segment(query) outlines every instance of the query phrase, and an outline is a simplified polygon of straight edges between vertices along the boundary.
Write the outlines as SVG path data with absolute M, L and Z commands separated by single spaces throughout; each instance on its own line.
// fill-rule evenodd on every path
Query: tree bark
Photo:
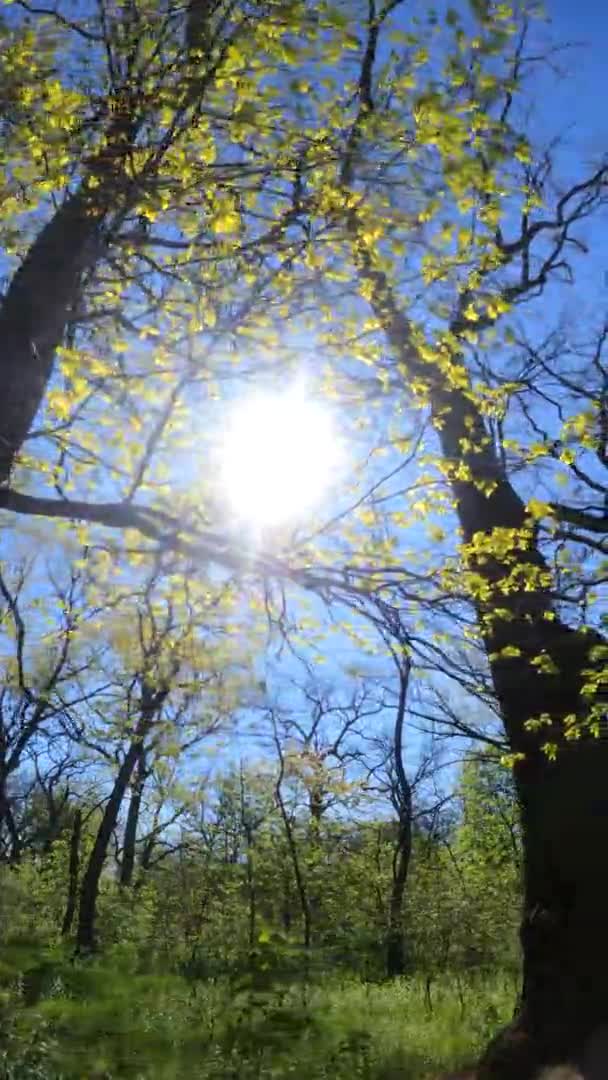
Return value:
M 144 749 L 141 745 L 136 767 L 136 772 L 130 799 L 123 840 L 122 860 L 119 880 L 122 886 L 127 887 L 132 885 L 135 862 L 137 834 L 143 793 L 147 776 L 145 765 Z
M 534 1076 L 534 1070 L 542 1065 L 568 1060 L 580 1061 L 586 1042 L 608 1021 L 608 945 L 606 941 L 608 877 L 602 853 L 606 850 L 608 813 L 608 757 L 606 744 L 602 741 L 562 750 L 554 764 L 546 761 L 540 753 L 528 757 L 515 772 L 522 811 L 524 859 L 524 909 L 521 931 L 523 958 L 523 982 L 520 1003 L 512 1024 L 491 1043 L 480 1066 L 480 1080 Z
M 18 862 L 21 854 L 21 840 L 16 822 L 14 817 L 12 804 L 7 789 L 9 774 L 4 767 L 0 772 L 0 840 L 8 861 L 12 863 Z M 2 833 L 6 830 L 9 843 L 5 843 Z
M 124 160 L 135 136 L 137 121 L 125 110 L 115 112 L 106 136 L 106 146 L 86 164 L 86 175 L 80 187 L 70 194 L 37 236 L 11 282 L 0 307 L 0 375 L 3 391 L 0 401 L 0 486 L 9 481 L 12 468 L 42 401 L 53 370 L 56 351 L 64 338 L 69 319 L 76 305 L 82 274 L 96 265 L 105 250 L 102 225 L 109 211 L 120 211 L 128 191 L 133 198 L 136 186 L 127 184 L 123 170 Z
M 82 272 L 97 255 L 96 246 L 97 231 L 106 207 L 93 207 L 77 195 L 68 198 L 37 238 L 14 277 L 4 301 L 0 315 L 0 337 L 3 343 L 0 365 L 3 392 L 0 407 L 0 483 L 8 481 L 15 456 L 25 440 L 41 402 L 52 371 L 56 349 L 61 343 L 72 305 L 75 301 Z
M 70 933 L 77 904 L 78 890 L 78 881 L 80 866 L 80 849 L 82 826 L 82 809 L 77 808 L 74 815 L 70 843 L 67 902 L 62 927 L 62 935 L 65 936 Z

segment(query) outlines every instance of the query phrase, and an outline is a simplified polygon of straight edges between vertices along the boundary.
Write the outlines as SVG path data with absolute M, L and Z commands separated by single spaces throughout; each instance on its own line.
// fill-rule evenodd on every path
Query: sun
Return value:
M 224 496 L 240 519 L 260 529 L 270 528 L 296 521 L 310 512 L 322 498 L 335 475 L 342 456 L 340 444 L 329 409 L 309 397 L 300 388 L 293 388 L 281 393 L 260 393 L 240 401 L 231 411 L 224 429 L 221 451 L 220 480 Z

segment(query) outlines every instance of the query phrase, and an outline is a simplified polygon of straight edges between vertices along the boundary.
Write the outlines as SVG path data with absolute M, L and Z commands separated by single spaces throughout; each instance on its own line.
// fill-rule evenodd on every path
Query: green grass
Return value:
M 403 1080 L 425 1080 L 441 1069 L 469 1061 L 491 1033 L 513 1011 L 514 983 L 498 977 L 465 982 L 445 979 L 432 985 L 430 1004 L 423 980 L 407 979 L 377 986 L 350 979 L 321 981 L 316 984 L 260 988 L 223 982 L 194 984 L 176 975 L 133 974 L 126 964 L 97 961 L 77 965 L 59 952 L 20 954 L 14 950 L 5 955 L 0 976 L 1 994 L 0 1080 L 191 1080 Z

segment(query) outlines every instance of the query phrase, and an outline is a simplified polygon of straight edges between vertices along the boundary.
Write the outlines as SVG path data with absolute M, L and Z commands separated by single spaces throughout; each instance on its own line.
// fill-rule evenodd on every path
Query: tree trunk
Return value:
M 538 1066 L 566 1060 L 579 1061 L 589 1037 L 608 1022 L 608 944 L 606 930 L 608 903 L 608 872 L 604 865 L 608 825 L 608 746 L 601 740 L 561 750 L 555 763 L 548 763 L 539 753 L 517 768 L 517 785 L 522 808 L 524 852 L 524 912 L 521 930 L 524 968 L 521 1000 L 513 1023 L 492 1042 L 482 1061 L 479 1080 L 533 1076 Z
M 0 429 L 3 435 L 0 457 L 0 482 L 7 483 L 15 456 L 25 440 L 38 409 L 51 374 L 56 350 L 61 343 L 71 308 L 75 302 L 82 272 L 99 254 L 95 250 L 97 232 L 105 207 L 92 214 L 83 198 L 77 195 L 68 198 L 39 235 L 12 281 L 0 313 L 0 335 L 3 343 L 1 364 L 3 392 L 0 408 Z
M 0 777 L 0 841 L 6 853 L 6 860 L 12 863 L 18 862 L 20 856 L 21 848 L 19 833 L 12 810 L 11 801 L 7 793 L 5 778 Z M 2 834 L 5 829 L 8 837 L 8 842 L 5 843 Z
M 320 923 L 322 906 L 322 877 L 319 873 L 319 864 L 323 857 L 321 832 L 325 807 L 326 792 L 322 783 L 313 781 L 309 795 L 309 812 L 310 816 L 306 848 L 307 856 L 307 880 L 308 908 L 311 926 L 319 927 Z
M 393 857 L 391 894 L 390 898 L 386 961 L 388 977 L 395 977 L 405 974 L 405 948 L 403 928 L 403 905 L 412 848 L 412 790 L 405 770 L 403 754 L 404 729 L 410 670 L 410 659 L 394 654 L 399 676 L 399 697 L 395 720 L 393 748 L 395 779 L 392 795 L 392 800 L 398 814 L 398 825 L 397 842 Z
M 482 574 L 490 592 L 477 606 L 492 678 L 510 748 L 517 757 L 514 776 L 522 818 L 524 896 L 521 938 L 523 953 L 523 983 L 519 1011 L 511 1027 L 492 1042 L 481 1064 L 479 1080 L 529 1080 L 542 1065 L 568 1060 L 579 1060 L 590 1034 L 608 1020 L 608 874 L 602 855 L 608 846 L 608 743 L 585 734 L 569 743 L 564 734 L 564 719 L 584 715 L 585 671 L 597 666 L 591 651 L 604 641 L 592 628 L 576 632 L 558 619 L 548 587 L 504 593 L 500 584 L 515 570 L 521 573 L 522 582 L 550 574 L 532 535 L 526 548 L 511 553 L 506 566 L 493 557 L 471 565 Z M 506 528 L 530 533 L 525 507 L 489 452 L 478 455 L 477 476 L 494 478 L 495 490 L 488 498 L 471 484 L 453 483 L 465 543 L 477 533 Z M 465 428 L 461 415 L 451 411 L 440 434 L 445 455 L 454 458 Z M 551 672 L 542 673 L 534 662 L 544 655 L 551 661 Z M 557 758 L 551 762 L 542 748 L 545 743 L 555 743 Z M 546 716 L 544 727 L 530 729 L 529 721 Z M 498 608 L 506 612 L 505 618 L 495 618 Z M 517 655 L 500 655 L 506 647 Z
M 592 628 L 576 632 L 558 619 L 548 588 L 502 592 L 501 581 L 516 568 L 526 581 L 549 571 L 532 536 L 526 548 L 512 553 L 507 566 L 493 558 L 473 566 L 483 573 L 490 595 L 477 607 L 493 682 L 510 748 L 518 758 L 513 774 L 522 818 L 524 898 L 521 938 L 523 954 L 523 983 L 519 1009 L 513 1024 L 490 1045 L 480 1067 L 480 1080 L 529 1080 L 542 1065 L 580 1059 L 590 1035 L 608 1021 L 608 873 L 601 856 L 608 846 L 608 743 L 587 734 L 569 743 L 564 734 L 565 718 L 583 716 L 585 672 L 597 666 L 591 652 L 604 641 Z M 465 542 L 478 533 L 502 527 L 529 532 L 524 504 L 487 453 L 484 473 L 494 472 L 495 492 L 487 498 L 469 484 L 454 484 Z M 445 454 L 454 455 L 462 437 L 462 418 L 452 410 L 440 434 Z M 550 658 L 552 670 L 544 675 L 534 663 L 541 655 Z M 555 743 L 557 759 L 550 761 L 542 746 Z M 529 721 L 545 715 L 546 726 L 530 730 Z M 516 657 L 500 656 L 505 647 L 516 650 Z M 504 620 L 494 617 L 498 607 L 508 612 Z
M 281 922 L 286 935 L 290 935 L 292 924 L 291 897 L 291 884 L 288 872 L 284 872 L 283 877 L 283 883 L 281 909 Z
M 489 587 L 485 599 L 476 603 L 493 682 L 511 752 L 517 755 L 514 776 L 522 820 L 524 895 L 521 935 L 523 954 L 523 983 L 519 1009 L 512 1026 L 491 1043 L 480 1067 L 479 1080 L 529 1080 L 542 1065 L 579 1059 L 592 1032 L 608 1020 L 608 874 L 601 854 L 608 846 L 608 743 L 587 734 L 570 742 L 565 738 L 565 718 L 585 715 L 585 671 L 597 666 L 591 651 L 604 641 L 594 630 L 575 631 L 561 621 L 554 610 L 550 589 L 543 585 L 525 591 L 522 583 L 550 577 L 549 570 L 530 530 L 524 505 L 488 450 L 478 454 L 473 476 L 494 481 L 495 489 L 488 498 L 471 483 L 453 482 L 465 543 L 478 534 L 501 528 L 529 534 L 527 546 L 512 553 L 504 564 L 494 557 L 470 563 Z M 453 400 L 440 436 L 445 456 L 455 460 L 472 410 Z M 522 588 L 509 592 L 500 589 L 506 577 L 516 571 L 521 574 Z M 544 674 L 534 663 L 543 655 L 551 661 L 551 670 Z M 556 744 L 557 758 L 551 762 L 542 748 L 547 742 Z M 539 729 L 528 724 L 543 715 L 547 722 Z M 503 619 L 495 617 L 498 609 L 507 613 Z M 504 656 L 505 647 L 517 655 Z
M 96 907 L 100 881 L 109 843 L 116 825 L 122 802 L 139 755 L 140 745 L 138 741 L 131 743 L 117 775 L 109 798 L 106 803 L 103 814 L 88 861 L 81 885 L 77 936 L 77 952 L 92 952 L 96 947 L 95 932 Z
M 63 341 L 69 319 L 76 306 L 83 272 L 95 266 L 105 250 L 101 226 L 110 209 L 118 212 L 125 204 L 125 196 L 134 199 L 136 187 L 126 181 L 123 164 L 136 133 L 136 123 L 127 113 L 117 111 L 107 133 L 107 145 L 86 164 L 86 175 L 79 189 L 68 196 L 36 238 L 10 284 L 0 309 L 0 375 L 3 391 L 0 403 L 0 485 L 8 483 L 13 464 L 27 436 L 41 403 L 52 372 L 57 348 Z
M 145 681 L 142 688 L 140 714 L 131 743 L 116 777 L 110 796 L 106 803 L 81 885 L 77 937 L 77 951 L 86 953 L 95 950 L 95 921 L 99 884 L 108 848 L 128 785 L 141 753 L 142 745 L 168 693 L 168 687 L 155 691 Z
M 485 586 L 474 599 L 501 715 L 511 751 L 517 756 L 514 776 L 522 817 L 524 896 L 521 936 L 524 968 L 521 1000 L 513 1024 L 492 1042 L 480 1065 L 479 1080 L 531 1080 L 539 1066 L 558 1061 L 579 1060 L 590 1035 L 608 1022 L 608 873 L 604 854 L 608 846 L 608 742 L 588 735 L 569 743 L 564 736 L 564 718 L 584 715 L 588 705 L 582 692 L 588 670 L 599 666 L 591 651 L 606 642 L 591 626 L 577 632 L 560 620 L 551 595 L 551 572 L 538 545 L 525 508 L 493 447 L 473 393 L 450 385 L 439 364 L 424 363 L 418 353 L 409 324 L 387 279 L 359 238 L 357 216 L 352 211 L 349 220 L 356 266 L 389 343 L 406 371 L 429 388 L 432 412 L 445 462 L 460 464 L 460 478 L 450 480 L 465 544 L 498 530 L 524 539 L 503 557 L 488 553 L 467 556 L 470 567 Z M 549 761 L 542 746 L 549 741 L 558 747 L 556 761 Z M 546 716 L 548 725 L 531 730 L 528 721 Z M 545 674 L 536 664 L 542 655 L 550 662 L 551 671 Z M 520 586 L 503 588 L 514 575 Z
M 149 870 L 157 839 L 156 834 L 151 834 L 143 844 L 143 848 L 141 853 L 140 866 L 141 871 L 145 874 Z
M 405 944 L 403 926 L 403 906 L 411 852 L 411 818 L 407 819 L 399 824 L 398 840 L 393 862 L 393 874 L 389 907 L 389 917 L 386 950 L 386 970 L 389 978 L 397 977 L 405 974 Z
M 62 927 L 62 936 L 70 933 L 77 904 L 78 890 L 78 881 L 80 865 L 80 848 L 82 825 L 82 809 L 77 808 L 74 815 L 70 843 L 68 889 L 67 902 Z
M 303 946 L 306 951 L 310 950 L 312 935 L 312 919 L 307 886 L 303 873 L 296 839 L 291 821 L 283 799 L 281 787 L 284 769 L 284 759 L 277 739 L 277 748 L 280 760 L 280 772 L 275 787 L 275 794 L 284 827 L 287 845 L 290 857 L 300 905 L 303 925 Z
M 143 792 L 147 776 L 145 769 L 145 761 L 144 748 L 140 745 L 140 753 L 137 761 L 135 778 L 133 783 L 123 841 L 122 861 L 119 880 L 122 886 L 127 887 L 132 885 L 135 862 L 137 834 Z
M 254 951 L 256 939 L 257 907 L 257 898 L 254 869 L 253 852 L 253 832 L 251 826 L 245 825 L 246 849 L 246 874 L 248 901 L 248 943 L 250 952 Z

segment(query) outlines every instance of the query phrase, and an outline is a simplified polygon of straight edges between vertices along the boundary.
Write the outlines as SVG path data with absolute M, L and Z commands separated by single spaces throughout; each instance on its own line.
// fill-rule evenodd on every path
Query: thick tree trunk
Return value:
M 567 1060 L 580 1061 L 587 1040 L 608 1021 L 608 874 L 604 857 L 608 839 L 608 745 L 601 739 L 561 750 L 555 763 L 548 762 L 542 753 L 530 754 L 515 772 L 522 809 L 524 852 L 524 912 L 521 930 L 524 968 L 521 1001 L 513 1023 L 492 1042 L 482 1062 L 479 1080 L 528 1079 L 540 1065 Z
M 515 767 L 515 783 L 521 810 L 524 865 L 524 906 L 521 933 L 524 969 L 520 1009 L 510 1029 L 494 1041 L 483 1060 L 479 1080 L 529 1080 L 542 1065 L 567 1060 L 578 1060 L 591 1033 L 608 1019 L 608 874 L 602 854 L 608 846 L 608 743 L 586 735 L 569 743 L 564 735 L 564 719 L 585 714 L 584 671 L 593 667 L 591 650 L 603 641 L 592 629 L 577 633 L 558 619 L 548 589 L 537 587 L 527 592 L 523 586 L 536 575 L 550 573 L 532 537 L 526 549 L 511 554 L 507 566 L 492 558 L 473 567 L 482 573 L 490 594 L 477 606 L 493 681 L 511 751 L 520 757 Z M 492 477 L 497 487 L 488 499 L 471 484 L 453 484 L 465 540 L 497 528 L 528 530 L 525 507 L 488 452 L 478 455 L 477 476 Z M 440 434 L 445 454 L 454 458 L 463 435 L 462 415 L 452 409 Z M 521 573 L 521 588 L 508 594 L 501 590 L 502 580 L 515 569 Z M 543 655 L 551 661 L 551 673 L 542 673 L 534 662 Z M 550 761 L 542 747 L 548 741 L 557 747 L 556 760 Z M 529 728 L 529 722 L 543 716 L 548 722 L 539 730 Z M 507 647 L 518 654 L 510 658 L 499 654 Z M 506 618 L 495 618 L 497 609 L 506 610 Z
M 62 927 L 62 935 L 66 936 L 71 930 L 76 909 L 78 893 L 78 882 L 80 867 L 80 849 L 82 826 L 82 811 L 77 807 L 74 816 L 70 843 L 67 902 Z
M 585 671 L 593 668 L 592 650 L 604 641 L 592 628 L 577 633 L 558 619 L 549 590 L 539 587 L 527 592 L 523 585 L 536 574 L 551 575 L 532 537 L 526 549 L 511 553 L 507 566 L 492 558 L 475 566 L 489 586 L 489 596 L 477 605 L 493 681 L 511 751 L 520 756 L 513 770 L 522 818 L 524 907 L 521 931 L 524 970 L 520 1006 L 513 1024 L 491 1044 L 482 1062 L 479 1080 L 529 1080 L 542 1065 L 580 1059 L 593 1032 L 608 1022 L 608 874 L 603 855 L 608 846 L 608 742 L 587 735 L 569 742 L 564 735 L 564 719 L 585 714 Z M 500 527 L 525 531 L 527 527 L 525 507 L 488 452 L 478 455 L 477 475 L 492 476 L 496 486 L 492 496 L 485 497 L 471 484 L 454 483 L 465 540 Z M 463 436 L 463 414 L 453 404 L 440 435 L 445 455 L 454 458 Z M 521 572 L 521 588 L 508 594 L 501 590 L 502 580 L 515 569 Z M 543 674 L 534 662 L 542 655 L 551 660 L 551 672 Z M 549 741 L 558 749 L 552 762 L 542 748 Z M 529 728 L 529 721 L 544 716 L 547 721 L 540 730 Z M 518 652 L 512 658 L 499 655 L 506 646 Z M 507 618 L 494 618 L 499 607 L 507 612 Z
M 485 588 L 475 602 L 493 681 L 511 751 L 519 757 L 514 776 L 521 809 L 524 862 L 524 906 L 521 932 L 524 972 L 520 1005 L 512 1026 L 493 1041 L 480 1065 L 479 1080 L 531 1080 L 539 1066 L 556 1061 L 579 1060 L 591 1035 L 608 1022 L 608 868 L 604 860 L 608 842 L 608 742 L 585 735 L 571 743 L 564 738 L 564 719 L 585 714 L 585 671 L 593 667 L 592 649 L 606 643 L 595 630 L 574 631 L 559 619 L 551 593 L 551 573 L 533 535 L 523 501 L 516 492 L 494 450 L 473 395 L 451 385 L 439 365 L 423 362 L 414 344 L 412 332 L 387 279 L 358 238 L 358 223 L 353 213 L 349 223 L 357 267 L 391 347 L 408 373 L 428 386 L 433 415 L 445 462 L 461 466 L 452 486 L 465 544 L 500 530 L 527 538 L 501 559 L 490 553 L 468 559 Z M 549 741 L 558 747 L 556 761 L 549 761 L 541 746 Z M 536 664 L 542 655 L 551 663 L 551 673 L 543 673 Z M 547 716 L 547 725 L 532 731 L 528 721 Z M 507 577 L 519 585 L 503 590 Z M 508 646 L 512 657 L 501 652 Z
M 136 121 L 126 112 L 116 112 L 107 132 L 106 147 L 85 164 L 86 175 L 79 189 L 70 194 L 37 236 L 11 282 L 0 307 L 0 379 L 2 386 L 0 405 L 0 486 L 8 483 L 12 467 L 31 427 L 52 374 L 57 347 L 62 343 L 69 320 L 77 304 L 82 273 L 94 267 L 105 251 L 102 224 L 110 210 L 118 212 L 135 193 L 135 185 L 127 183 L 123 170 L 124 159 L 136 134 Z
M 0 407 L 0 429 L 2 436 L 0 447 L 0 483 L 8 480 L 15 455 L 22 446 L 38 410 L 51 374 L 56 350 L 61 343 L 72 306 L 76 300 L 81 274 L 98 256 L 97 232 L 106 208 L 91 208 L 80 195 L 68 198 L 39 235 L 12 281 L 0 313 L 0 338 L 3 344 L 0 364 L 3 392 Z
M 136 767 L 136 774 L 132 788 L 123 840 L 122 860 L 119 880 L 121 885 L 127 887 L 132 884 L 135 864 L 137 834 L 143 793 L 147 775 L 145 769 L 144 748 L 140 746 L 140 752 Z
M 538 587 L 527 593 L 523 585 L 535 574 L 550 574 L 532 538 L 526 549 L 512 554 L 506 567 L 493 559 L 475 566 L 489 587 L 489 596 L 477 606 L 494 685 L 511 751 L 520 757 L 515 767 L 515 783 L 521 810 L 524 865 L 524 906 L 521 933 L 524 969 L 520 1009 L 510 1029 L 495 1040 L 482 1061 L 479 1080 L 529 1080 L 542 1065 L 567 1060 L 580 1060 L 585 1044 L 595 1029 L 608 1021 L 608 873 L 602 853 L 608 848 L 608 742 L 586 735 L 569 743 L 564 734 L 564 719 L 585 713 L 584 672 L 594 666 L 591 651 L 603 641 L 594 630 L 576 632 L 557 618 L 549 591 Z M 495 492 L 487 499 L 470 484 L 454 484 L 465 541 L 498 528 L 527 530 L 525 507 L 494 463 Z M 441 434 L 444 451 L 454 456 L 459 443 L 461 418 L 451 413 Z M 521 572 L 522 588 L 509 594 L 501 590 L 502 580 L 515 569 Z M 551 661 L 551 673 L 542 673 L 534 662 L 543 655 Z M 542 747 L 548 741 L 557 747 L 556 760 L 550 761 Z M 530 730 L 529 721 L 546 716 L 546 727 Z M 489 455 L 482 454 L 477 469 L 486 462 L 485 476 L 489 476 Z M 512 658 L 499 654 L 507 647 L 518 653 Z M 504 619 L 492 617 L 499 608 L 508 613 Z

